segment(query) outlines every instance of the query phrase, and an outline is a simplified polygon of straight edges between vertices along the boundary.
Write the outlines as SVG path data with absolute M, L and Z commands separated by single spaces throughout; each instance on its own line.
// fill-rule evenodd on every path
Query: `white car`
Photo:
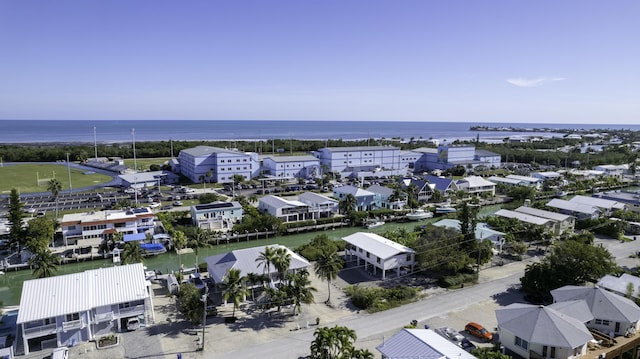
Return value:
M 68 359 L 69 355 L 69 349 L 66 347 L 61 347 L 54 349 L 54 350 L 51 356 L 51 359 Z
M 36 213 L 36 209 L 34 208 L 24 208 L 24 212 L 29 214 L 33 214 Z
M 161 203 L 157 202 L 154 202 L 148 205 L 150 206 L 148 207 L 153 208 L 157 208 L 161 206 Z

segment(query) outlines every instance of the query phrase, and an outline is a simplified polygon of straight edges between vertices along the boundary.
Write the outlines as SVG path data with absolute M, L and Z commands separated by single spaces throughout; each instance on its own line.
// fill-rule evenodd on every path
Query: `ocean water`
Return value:
M 477 135 L 483 140 L 497 140 L 510 136 L 535 134 L 550 137 L 559 134 L 552 132 L 531 132 L 471 131 L 470 127 L 476 125 L 495 127 L 504 127 L 510 125 L 501 123 L 440 122 L 315 121 L 215 121 L 171 120 L 157 121 L 145 120 L 109 121 L 52 120 L 0 120 L 0 143 L 93 143 L 95 130 L 95 140 L 100 143 L 131 142 L 135 137 L 135 141 L 204 140 L 256 140 L 283 139 L 341 139 L 348 140 L 372 138 L 399 138 L 404 139 L 417 138 L 445 140 L 466 139 L 475 139 Z M 609 125 L 543 124 L 512 124 L 517 128 L 577 129 L 623 129 L 640 130 L 640 125 Z

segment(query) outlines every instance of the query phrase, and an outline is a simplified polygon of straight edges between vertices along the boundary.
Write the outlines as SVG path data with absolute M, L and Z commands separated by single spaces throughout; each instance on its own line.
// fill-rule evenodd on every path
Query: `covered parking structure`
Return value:
M 395 270 L 398 278 L 401 272 L 402 267 L 409 267 L 412 272 L 415 264 L 415 251 L 405 246 L 374 233 L 358 232 L 342 238 L 347 244 L 345 250 L 345 255 L 348 260 L 357 259 L 358 266 L 364 261 L 365 269 L 372 270 L 376 276 L 378 268 L 382 273 L 382 280 L 386 279 L 386 272 L 389 270 Z

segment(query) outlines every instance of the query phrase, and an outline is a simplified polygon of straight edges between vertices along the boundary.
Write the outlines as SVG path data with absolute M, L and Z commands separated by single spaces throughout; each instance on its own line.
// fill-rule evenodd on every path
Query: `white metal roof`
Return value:
M 431 359 L 475 359 L 475 357 L 458 346 L 429 329 L 406 329 L 406 328 L 376 347 L 377 350 L 381 352 L 384 357 L 390 359 L 406 359 L 410 358 Z
M 568 201 L 576 203 L 585 204 L 601 208 L 612 209 L 624 209 L 624 204 L 616 201 L 610 200 L 594 197 L 589 197 L 580 195 L 576 195 Z
M 281 197 L 276 196 L 272 195 L 268 195 L 259 199 L 259 201 L 268 205 L 276 208 L 295 207 L 305 207 L 309 205 L 296 200 L 288 200 Z
M 506 178 L 519 180 L 531 183 L 537 183 L 541 181 L 541 179 L 533 177 L 527 176 L 523 176 L 510 174 L 506 176 Z
M 501 209 L 494 214 L 500 216 L 507 218 L 515 218 L 521 221 L 533 224 L 540 225 L 545 225 L 551 221 L 548 219 L 535 216 L 524 213 L 503 209 Z
M 562 199 L 554 198 L 546 204 L 546 206 L 574 212 L 586 214 L 591 215 L 599 211 L 598 209 L 593 206 L 586 204 L 582 204 L 580 203 L 567 201 Z
M 97 307 L 144 299 L 148 297 L 144 269 L 141 263 L 103 268 L 77 273 L 24 281 L 20 302 L 20 309 L 17 320 L 17 324 L 90 310 Z
M 468 182 L 470 188 L 480 187 L 491 186 L 495 186 L 495 183 L 489 181 L 484 179 L 484 178 L 477 176 L 469 176 L 457 181 L 457 183 L 464 182 Z
M 522 184 L 523 181 L 515 179 L 510 178 L 506 178 L 497 176 L 492 176 L 487 179 L 490 181 L 496 183 L 504 183 L 513 185 L 517 185 Z
M 312 203 L 316 204 L 327 203 L 333 203 L 337 204 L 339 202 L 338 201 L 323 195 L 312 192 L 302 192 L 298 197 L 299 201 L 300 201 L 307 204 Z
M 611 275 L 607 275 L 600 279 L 597 284 L 598 286 L 615 292 L 627 294 L 629 284 L 631 284 L 633 288 L 632 296 L 636 298 L 640 297 L 640 278 L 626 273 L 623 273 L 620 277 L 616 277 Z
M 532 215 L 539 217 L 561 222 L 569 220 L 573 217 L 571 216 L 555 212 L 548 211 L 530 207 L 525 206 L 521 206 L 514 211 Z
M 351 244 L 367 251 L 379 258 L 386 259 L 401 253 L 416 253 L 411 248 L 407 247 L 374 233 L 358 232 L 351 235 L 341 238 L 345 241 Z

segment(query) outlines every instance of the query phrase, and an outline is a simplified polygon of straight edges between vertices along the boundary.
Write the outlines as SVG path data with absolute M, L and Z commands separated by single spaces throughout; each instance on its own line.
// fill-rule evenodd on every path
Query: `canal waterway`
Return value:
M 389 230 L 396 230 L 402 228 L 413 230 L 415 226 L 436 222 L 444 217 L 436 217 L 418 222 L 391 222 L 375 229 L 367 230 L 360 227 L 348 227 L 316 232 L 308 232 L 283 236 L 278 236 L 262 239 L 227 243 L 199 249 L 198 261 L 202 262 L 205 257 L 238 249 L 277 244 L 281 244 L 293 249 L 310 242 L 316 235 L 327 234 L 330 239 L 337 240 L 354 233 L 362 231 L 368 231 L 381 234 Z M 33 279 L 32 270 L 9 271 L 0 277 L 0 301 L 5 305 L 19 305 L 23 281 Z M 194 253 L 181 254 L 180 260 L 177 254 L 172 251 L 152 257 L 146 257 L 143 262 L 148 270 L 158 270 L 163 273 L 177 271 L 181 261 L 185 268 L 194 267 L 196 258 Z M 114 266 L 112 259 L 101 259 L 97 260 L 89 260 L 78 262 L 72 262 L 58 266 L 57 275 L 76 273 L 91 269 Z M 481 208 L 481 217 L 485 212 L 492 213 L 499 209 L 498 204 Z

